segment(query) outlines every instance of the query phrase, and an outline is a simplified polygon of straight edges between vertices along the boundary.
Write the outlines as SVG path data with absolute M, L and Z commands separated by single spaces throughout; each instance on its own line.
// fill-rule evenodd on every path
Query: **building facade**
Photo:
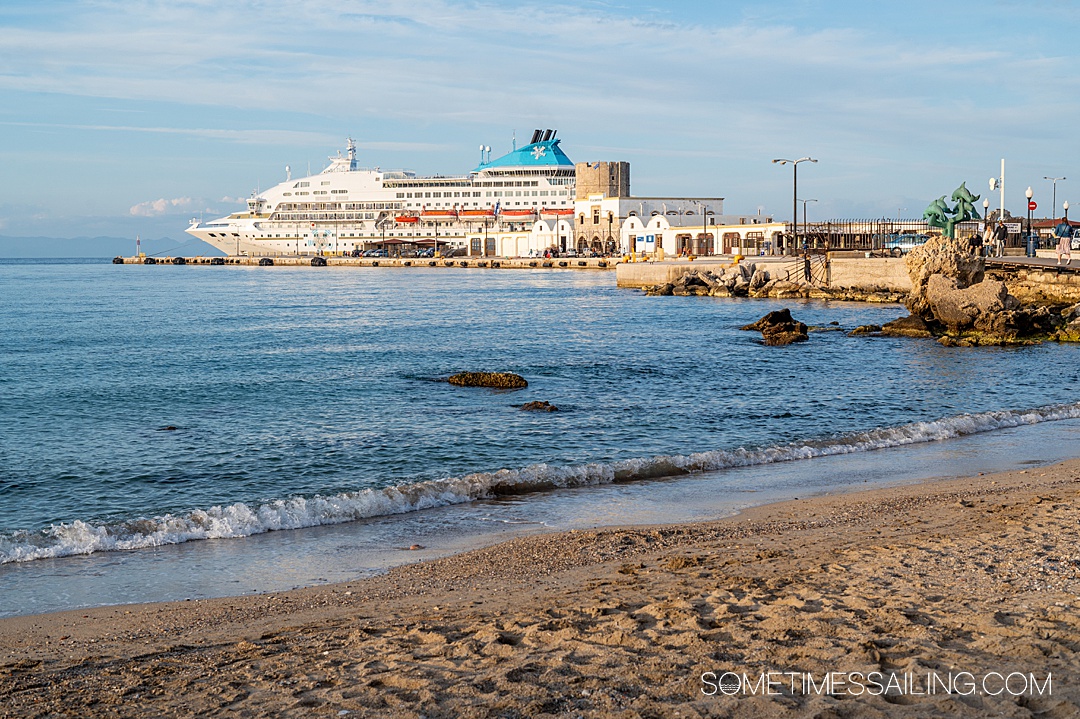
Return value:
M 725 251 L 717 227 L 729 225 L 741 226 L 770 224 L 773 218 L 759 215 L 724 215 L 723 197 L 634 197 L 630 190 L 630 167 L 628 162 L 600 162 L 579 163 L 575 164 L 574 243 L 576 250 L 626 254 L 638 252 L 652 253 L 662 249 L 666 255 L 702 255 L 719 254 Z M 748 229 L 742 235 L 755 232 Z

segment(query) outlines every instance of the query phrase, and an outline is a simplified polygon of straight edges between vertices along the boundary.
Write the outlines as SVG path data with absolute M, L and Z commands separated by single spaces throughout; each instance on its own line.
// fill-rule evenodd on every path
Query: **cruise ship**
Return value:
M 249 197 L 246 210 L 206 222 L 194 218 L 186 231 L 229 255 L 269 256 L 317 254 L 324 255 L 352 254 L 355 250 L 392 247 L 412 250 L 428 247 L 439 250 L 464 246 L 466 234 L 484 230 L 528 230 L 537 219 L 573 218 L 574 207 L 575 166 L 559 146 L 555 130 L 534 130 L 530 142 L 492 161 L 489 147 L 481 147 L 481 164 L 466 175 L 422 177 L 411 171 L 361 168 L 358 163 L 355 142 L 349 137 L 345 154 L 330 158 L 330 163 L 321 173 L 293 180 L 286 167 L 287 181 Z

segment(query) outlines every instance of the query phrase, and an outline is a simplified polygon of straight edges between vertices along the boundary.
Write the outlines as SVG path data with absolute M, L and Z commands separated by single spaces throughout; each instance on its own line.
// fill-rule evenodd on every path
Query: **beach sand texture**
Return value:
M 1053 467 L 769 505 L 727 520 L 689 525 L 583 531 L 520 538 L 494 547 L 396 569 L 372 580 L 263 596 L 107 608 L 0 620 L 0 715 L 4 716 L 707 717 L 1080 717 L 1080 460 Z M 779 695 L 704 695 L 703 672 L 759 672 L 970 673 L 978 679 L 991 672 L 1052 675 L 1050 695 L 817 695 L 784 685 Z

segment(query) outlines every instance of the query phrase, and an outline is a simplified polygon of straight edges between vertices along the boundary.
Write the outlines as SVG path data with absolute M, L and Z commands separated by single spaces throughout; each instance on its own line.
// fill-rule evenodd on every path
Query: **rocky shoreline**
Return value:
M 752 263 L 736 263 L 726 268 L 690 272 L 679 277 L 673 282 L 645 287 L 644 294 L 654 296 L 697 296 L 790 299 L 821 299 L 878 303 L 902 303 L 906 298 L 907 294 L 883 287 L 873 287 L 865 289 L 823 287 L 808 282 L 794 281 L 773 276 L 774 271 Z
M 1080 342 L 1080 303 L 1072 304 L 1040 299 L 1023 303 L 1010 292 L 1005 281 L 987 277 L 984 259 L 970 253 L 962 241 L 942 236 L 935 236 L 906 256 L 906 264 L 913 288 L 909 293 L 882 288 L 855 289 L 822 287 L 807 281 L 792 281 L 788 272 L 782 280 L 765 267 L 751 263 L 736 263 L 724 268 L 690 272 L 669 283 L 644 287 L 645 294 L 655 296 L 694 296 L 790 299 L 812 299 L 904 304 L 910 314 L 878 328 L 860 328 L 856 334 L 935 339 L 945 346 L 1031 345 L 1045 341 Z M 766 344 L 786 344 L 790 341 L 771 341 L 766 337 Z

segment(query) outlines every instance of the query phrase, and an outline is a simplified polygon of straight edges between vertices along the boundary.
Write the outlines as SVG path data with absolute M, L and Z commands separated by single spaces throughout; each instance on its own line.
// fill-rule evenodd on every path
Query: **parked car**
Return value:
M 928 240 L 929 236 L 924 234 L 908 233 L 899 233 L 897 234 L 891 234 L 886 236 L 883 247 L 894 255 L 898 257 L 906 254 L 916 247 L 920 246 Z

